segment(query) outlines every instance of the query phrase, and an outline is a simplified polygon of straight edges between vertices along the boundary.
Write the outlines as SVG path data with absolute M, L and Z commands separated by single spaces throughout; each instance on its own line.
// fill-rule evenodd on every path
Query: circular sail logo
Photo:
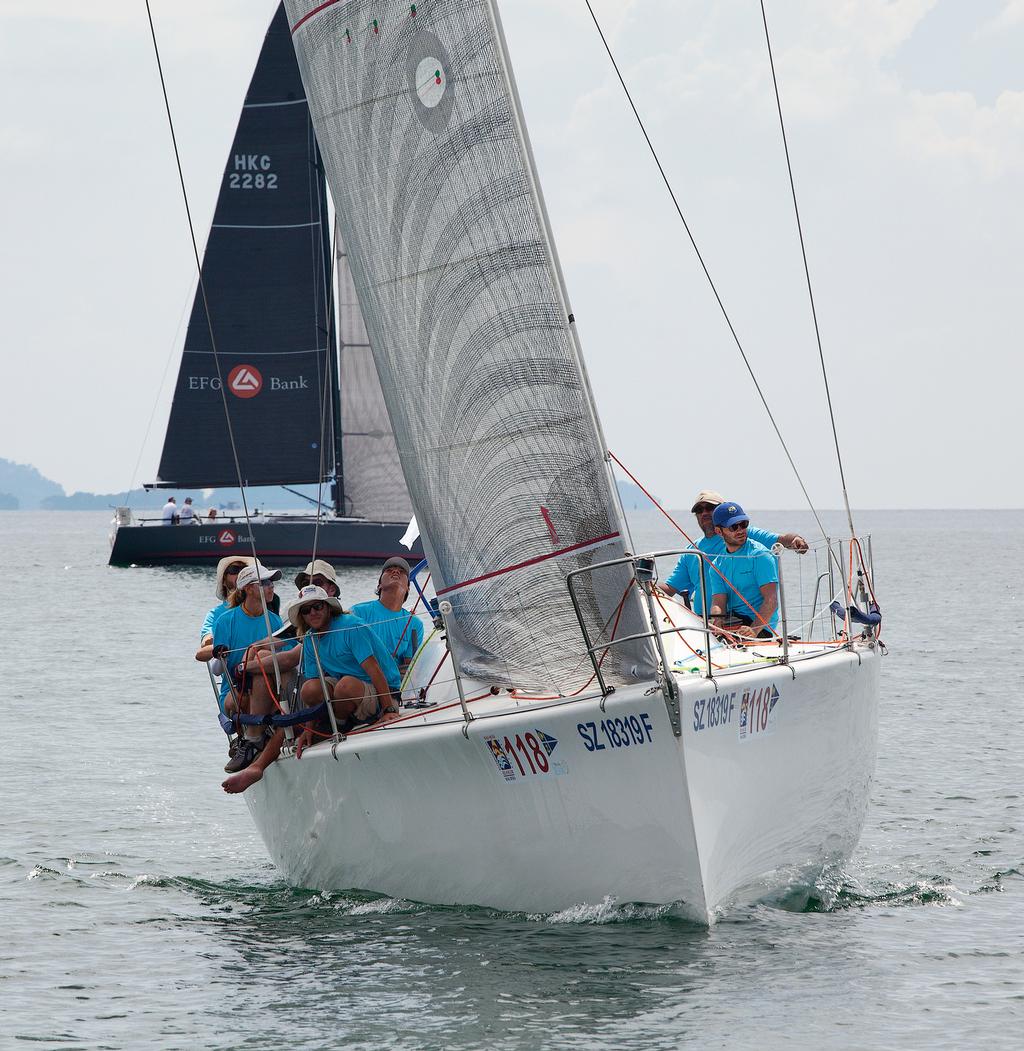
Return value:
M 416 85 L 417 93 L 421 103 L 428 109 L 434 109 L 441 101 L 446 91 L 446 80 L 442 62 L 433 56 L 427 56 L 419 62 L 414 76 Z
M 415 35 L 410 43 L 406 58 L 408 83 L 414 103 L 414 110 L 422 124 L 433 134 L 444 134 L 450 120 L 454 103 L 454 86 L 451 80 L 452 66 L 445 48 L 438 38 L 426 30 L 422 30 Z
M 262 391 L 263 381 L 261 373 L 253 366 L 241 363 L 230 371 L 227 382 L 229 390 L 237 397 L 245 399 L 254 397 Z
M 218 535 L 218 542 L 223 545 L 230 545 L 236 543 L 236 536 L 234 532 L 229 529 L 225 529 Z

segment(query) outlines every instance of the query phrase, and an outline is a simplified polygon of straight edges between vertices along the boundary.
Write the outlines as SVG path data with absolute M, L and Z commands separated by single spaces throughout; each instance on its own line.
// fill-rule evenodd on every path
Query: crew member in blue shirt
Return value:
M 421 626 L 417 619 L 403 607 L 410 590 L 410 566 L 404 558 L 392 557 L 385 562 L 380 575 L 376 591 L 378 599 L 355 604 L 350 611 L 371 628 L 396 663 L 401 680 L 419 648 L 422 638 Z M 388 680 L 393 690 L 400 689 L 400 683 L 394 683 Z
M 687 595 L 690 608 L 698 615 L 702 615 L 704 608 L 702 582 L 706 580 L 708 561 L 726 551 L 725 542 L 716 530 L 713 520 L 713 512 L 725 500 L 718 491 L 702 490 L 698 494 L 691 508 L 703 536 L 691 550 L 698 550 L 709 556 L 708 560 L 701 559 L 698 555 L 685 552 L 681 555 L 673 571 L 665 581 L 657 586 L 663 593 L 670 596 L 680 593 Z M 748 530 L 748 538 L 770 550 L 777 543 L 800 554 L 806 553 L 810 546 L 800 534 L 791 533 L 778 534 L 751 526 Z
M 323 701 L 325 685 L 340 729 L 346 730 L 355 722 L 386 722 L 398 717 L 398 707 L 388 682 L 388 673 L 397 678 L 397 667 L 373 632 L 359 618 L 345 612 L 339 599 L 319 586 L 310 584 L 302 588 L 288 609 L 289 619 L 299 633 L 303 681 L 299 695 L 303 707 L 314 707 Z M 279 731 L 252 763 L 225 780 L 221 785 L 228 793 L 240 793 L 261 779 L 267 767 L 277 759 L 283 742 L 283 732 Z M 316 725 L 309 723 L 295 741 L 297 758 L 314 741 L 316 732 L 329 732 L 329 722 Z
M 709 572 L 710 590 L 712 594 L 710 616 L 715 626 L 724 627 L 737 636 L 766 638 L 774 635 L 778 619 L 778 572 L 775 558 L 765 546 L 749 538 L 749 518 L 738 502 L 726 501 L 717 506 L 713 513 L 713 524 L 725 547 L 725 552 L 714 558 Z

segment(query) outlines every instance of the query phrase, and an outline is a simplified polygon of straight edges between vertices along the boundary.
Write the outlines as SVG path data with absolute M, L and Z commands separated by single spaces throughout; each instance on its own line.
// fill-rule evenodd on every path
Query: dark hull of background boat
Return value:
M 158 523 L 144 526 L 121 526 L 114 535 L 109 564 L 115 566 L 215 565 L 226 555 L 251 555 L 253 541 L 261 561 L 269 565 L 301 565 L 308 561 L 314 545 L 315 521 L 277 521 L 255 522 L 248 528 L 244 521 L 228 520 L 194 526 L 163 526 Z M 378 563 L 396 555 L 415 561 L 422 557 L 422 549 L 418 540 L 411 552 L 399 543 L 408 524 L 352 521 L 321 521 L 316 542 L 317 556 L 336 564 Z

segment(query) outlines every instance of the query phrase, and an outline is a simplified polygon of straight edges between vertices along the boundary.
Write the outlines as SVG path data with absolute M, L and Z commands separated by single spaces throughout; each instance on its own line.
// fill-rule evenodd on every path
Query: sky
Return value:
M 765 0 L 837 428 L 851 502 L 861 508 L 1022 507 L 1021 342 L 1024 277 L 1024 0 Z M 70 490 L 114 491 L 154 478 L 196 276 L 143 0 L 0 0 L 0 232 L 0 316 L 5 374 L 0 389 L 0 457 L 31 464 Z M 615 455 L 670 507 L 688 506 L 701 487 L 762 508 L 803 507 L 801 494 L 581 0 L 509 0 L 500 7 L 540 176 L 604 431 Z M 592 0 L 685 215 L 815 506 L 837 508 L 842 498 L 758 3 L 753 0 Z M 151 0 L 193 215 L 203 243 L 241 103 L 276 0 Z

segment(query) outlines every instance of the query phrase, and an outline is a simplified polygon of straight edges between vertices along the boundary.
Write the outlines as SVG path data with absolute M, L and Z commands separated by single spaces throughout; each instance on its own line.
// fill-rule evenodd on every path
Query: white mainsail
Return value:
M 387 414 L 368 336 L 362 316 L 341 231 L 335 231 L 335 273 L 337 301 L 342 459 L 344 474 L 345 513 L 362 519 L 384 521 L 408 520 L 413 512 Z
M 466 673 L 493 685 L 578 691 L 593 674 L 565 583 L 569 571 L 621 556 L 626 548 L 597 421 L 568 312 L 494 6 L 480 0 L 433 0 L 415 5 L 397 0 L 285 0 L 298 60 L 395 438 L 439 596 L 453 604 L 449 624 L 454 651 Z M 621 566 L 578 577 L 580 610 L 592 643 L 641 631 L 646 623 L 630 571 Z M 637 641 L 610 649 L 603 665 L 606 682 L 619 683 L 652 678 L 656 670 L 650 645 Z

